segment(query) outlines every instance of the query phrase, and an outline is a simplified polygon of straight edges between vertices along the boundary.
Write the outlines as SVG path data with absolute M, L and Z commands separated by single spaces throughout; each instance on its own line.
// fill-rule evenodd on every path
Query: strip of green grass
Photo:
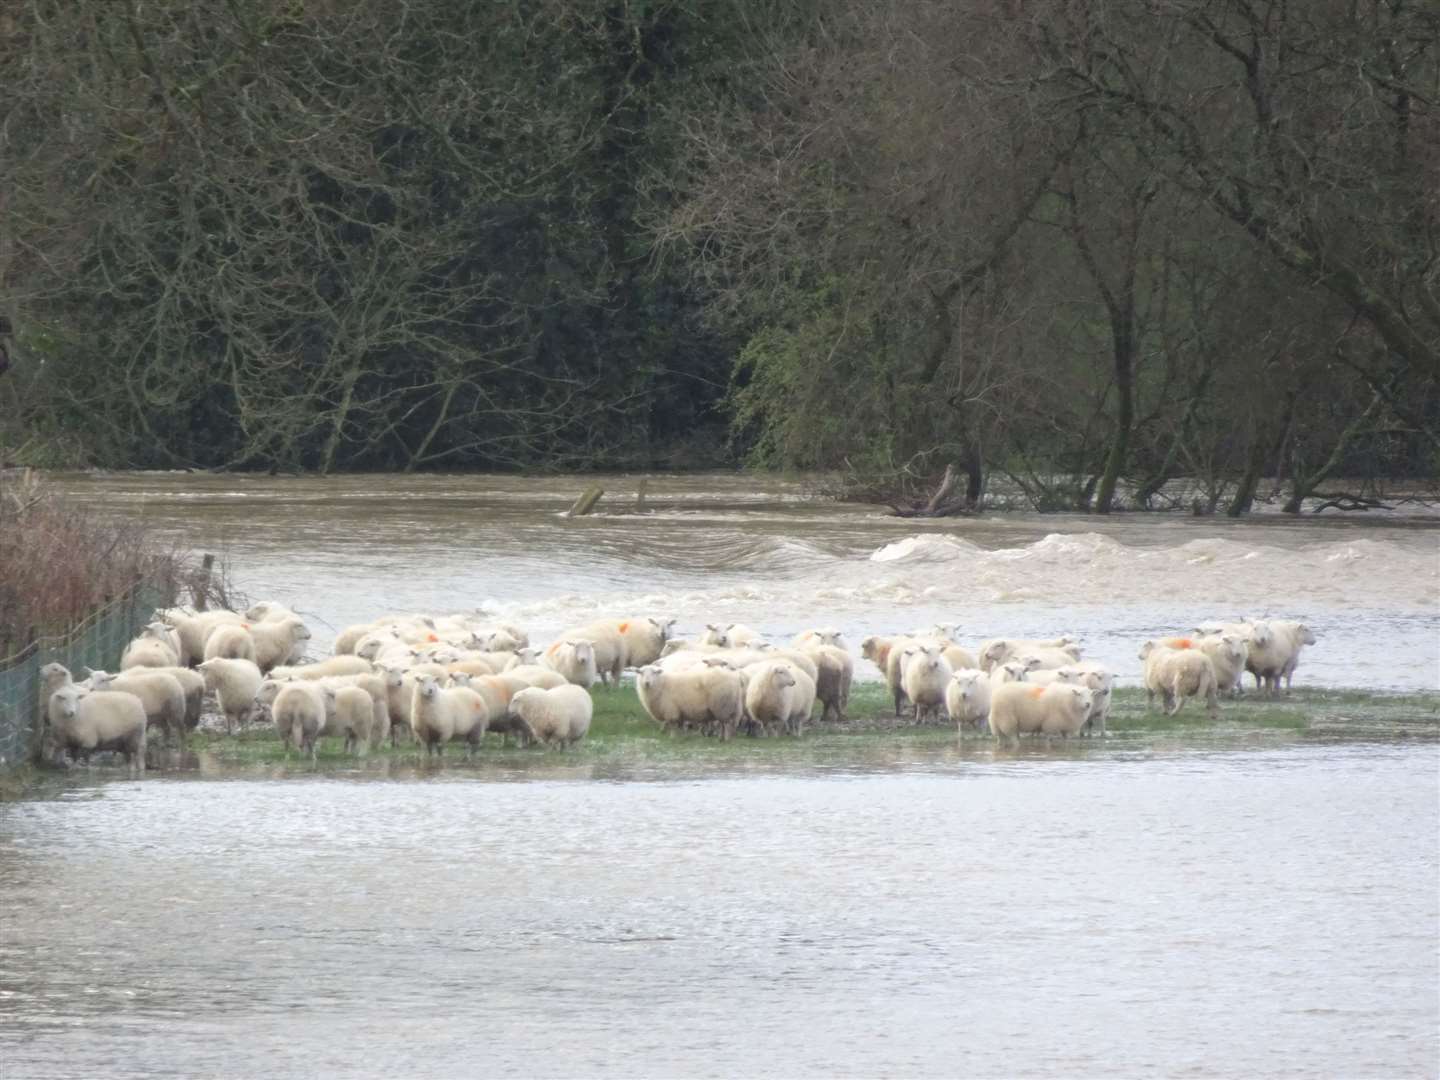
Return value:
M 594 690 L 595 713 L 588 739 L 569 751 L 503 746 L 497 737 L 487 737 L 477 759 L 517 765 L 536 759 L 623 763 L 642 766 L 704 760 L 720 764 L 804 761 L 820 764 L 862 762 L 874 752 L 946 747 L 960 741 L 951 725 L 917 726 L 907 720 L 897 721 L 883 685 L 860 684 L 853 691 L 847 724 L 810 725 L 802 738 L 737 738 L 725 743 L 695 735 L 671 735 L 660 730 L 642 711 L 630 686 Z M 1298 690 L 1280 700 L 1249 696 L 1222 702 L 1218 717 L 1211 719 L 1201 704 L 1191 701 L 1175 717 L 1149 708 L 1143 690 L 1128 687 L 1115 692 L 1107 744 L 1126 746 L 1164 733 L 1213 740 L 1247 736 L 1303 737 L 1314 734 L 1336 737 L 1440 736 L 1440 695 L 1380 695 L 1349 691 Z M 240 767 L 300 760 L 281 745 L 271 729 L 258 726 L 235 736 L 200 731 L 191 737 L 189 749 L 206 754 L 216 765 Z M 317 764 L 350 767 L 357 764 L 338 739 L 323 739 L 317 753 Z M 425 757 L 414 743 L 370 748 L 369 758 L 419 762 Z M 464 747 L 447 746 L 446 761 L 464 761 Z M 971 734 L 964 742 L 977 747 L 992 744 L 992 739 Z

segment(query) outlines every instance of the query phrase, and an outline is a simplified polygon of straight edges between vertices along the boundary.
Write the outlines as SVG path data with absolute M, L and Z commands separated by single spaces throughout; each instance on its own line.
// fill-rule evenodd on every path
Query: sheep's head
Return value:
M 1009 643 L 1002 639 L 990 643 L 981 654 L 981 659 L 992 664 L 1001 662 L 1009 650 Z
M 1304 624 L 1297 625 L 1297 632 L 1299 640 L 1302 644 L 1309 645 L 1317 644 L 1317 639 L 1314 633 Z
M 771 670 L 771 679 L 774 685 L 781 689 L 792 687 L 798 684 L 793 674 L 786 666 L 775 664 Z
M 1021 661 L 1010 661 L 998 666 L 1004 675 L 1004 681 L 1024 681 L 1029 670 Z
M 1248 642 L 1258 648 L 1265 648 L 1272 642 L 1274 635 L 1272 630 L 1268 624 L 1263 622 L 1257 622 L 1250 625 L 1248 633 Z
M 648 665 L 641 668 L 637 674 L 637 683 L 647 691 L 655 689 L 661 681 L 662 669 L 655 665 Z
M 425 675 L 420 677 L 417 686 L 417 692 L 419 696 L 427 700 L 433 700 L 438 696 L 440 689 L 437 679 L 432 675 Z
M 1153 640 L 1144 642 L 1137 656 L 1143 660 L 1147 659 L 1157 647 L 1155 642 Z
M 659 618 L 659 619 L 651 617 L 647 620 L 654 626 L 658 633 L 662 642 L 667 641 L 672 633 L 677 622 L 677 618 L 671 617 Z
M 92 669 L 87 681 L 91 690 L 103 691 L 108 689 L 113 683 L 116 676 L 101 670 L 94 670 Z
M 1026 672 L 1030 671 L 1039 670 L 1043 665 L 1043 660 L 1039 657 L 1033 654 L 1024 654 L 1010 662 L 1021 664 Z
M 1081 686 L 1070 686 L 1066 689 L 1069 689 L 1079 704 L 1080 715 L 1088 715 L 1092 709 L 1094 701 L 1093 691 L 1087 687 Z

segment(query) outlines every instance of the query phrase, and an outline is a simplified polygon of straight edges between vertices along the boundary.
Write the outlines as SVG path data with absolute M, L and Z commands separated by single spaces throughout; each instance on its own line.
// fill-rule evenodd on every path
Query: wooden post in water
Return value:
M 567 516 L 572 517 L 585 516 L 592 512 L 595 506 L 604 494 L 604 490 L 598 485 L 592 485 L 584 491 L 567 512 Z
M 192 589 L 192 597 L 197 611 L 203 611 L 207 609 L 209 589 L 215 558 L 213 554 L 208 553 L 203 556 L 201 568 L 196 585 Z
M 648 483 L 648 477 L 642 477 L 639 482 L 636 499 L 636 508 L 637 512 L 644 512 L 646 509 L 646 495 Z

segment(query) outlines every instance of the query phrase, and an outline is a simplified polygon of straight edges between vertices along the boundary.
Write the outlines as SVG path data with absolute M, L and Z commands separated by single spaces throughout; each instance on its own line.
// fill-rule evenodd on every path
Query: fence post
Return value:
M 198 583 L 192 590 L 192 597 L 197 611 L 203 611 L 207 608 L 210 585 L 215 558 L 214 554 L 208 553 L 203 556 Z

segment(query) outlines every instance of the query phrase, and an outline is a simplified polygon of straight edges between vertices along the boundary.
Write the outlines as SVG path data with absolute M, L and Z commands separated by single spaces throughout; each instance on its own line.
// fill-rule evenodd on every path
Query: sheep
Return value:
M 1160 639 L 1159 644 L 1172 649 L 1197 648 L 1210 658 L 1216 674 L 1217 692 L 1226 693 L 1236 696 L 1240 694 L 1249 653 L 1245 635 L 1234 631 L 1205 635 L 1193 638 L 1185 637 Z M 1268 634 L 1261 636 L 1268 640 Z
M 1096 731 L 1103 737 L 1107 734 L 1108 717 L 1111 705 L 1115 680 L 1113 674 L 1101 667 L 1094 665 L 1070 665 L 1054 670 L 1057 681 L 1072 685 L 1080 685 L 1092 691 L 1092 699 L 1089 713 L 1081 734 L 1090 734 Z M 1032 679 L 1041 672 L 1031 674 Z
M 626 650 L 625 640 L 619 628 L 620 623 L 597 623 L 563 632 L 549 649 L 555 650 L 561 641 L 587 641 L 592 645 L 596 670 L 602 683 L 617 686 L 625 664 Z
M 374 669 L 370 662 L 357 656 L 349 655 L 339 655 L 309 664 L 275 667 L 268 673 L 275 679 L 289 679 L 294 678 L 316 680 L 329 677 L 372 673 Z
M 1014 639 L 996 639 L 983 643 L 978 657 L 979 667 L 987 672 L 996 665 L 1018 657 L 1021 653 L 1030 652 L 1042 655 L 1044 650 L 1058 649 L 1070 654 L 1067 662 L 1076 662 L 1081 658 L 1079 649 L 1068 636 L 1051 639 L 1040 640 Z
M 255 654 L 253 658 L 262 671 L 269 672 L 272 668 L 297 659 L 294 652 L 298 649 L 303 656 L 304 642 L 311 639 L 311 633 L 300 618 L 291 616 L 271 621 L 248 624 L 248 630 L 254 643 Z
M 411 731 L 411 708 L 414 692 L 418 679 L 410 675 L 402 668 L 391 667 L 379 669 L 385 684 L 387 708 L 390 720 L 390 739 L 392 748 L 396 745 L 402 733 Z
M 69 752 L 74 759 L 87 761 L 95 750 L 115 750 L 124 755 L 128 766 L 137 773 L 144 773 L 148 722 L 143 703 L 132 694 L 112 691 L 84 692 L 73 684 L 57 688 L 47 705 L 46 715 L 50 735 L 57 752 Z
M 659 618 L 641 617 L 621 620 L 614 625 L 624 646 L 622 668 L 638 668 L 654 662 L 660 658 L 673 630 L 676 620 L 672 617 Z
M 504 673 L 492 676 L 472 677 L 461 672 L 453 676 L 454 685 L 471 688 L 486 700 L 489 718 L 487 732 L 501 735 L 502 742 L 508 741 L 508 737 L 513 733 L 521 744 L 527 742 L 530 733 L 523 722 L 509 713 L 509 703 L 517 692 L 532 687 L 527 682 Z
M 967 668 L 977 668 L 978 664 L 974 655 L 959 645 L 953 644 L 947 644 L 943 649 L 942 654 L 946 661 L 950 663 L 952 669 Z
M 776 728 L 791 731 L 790 719 L 795 710 L 796 669 L 782 662 L 769 662 L 747 670 L 748 678 L 745 691 L 745 709 L 750 721 L 766 731 Z
M 830 646 L 844 650 L 848 648 L 841 631 L 837 629 L 826 629 L 816 628 L 803 631 L 793 638 L 791 644 L 794 649 L 809 650 L 819 646 Z
M 119 675 L 110 675 L 103 671 L 92 671 L 91 680 L 95 690 L 133 694 L 141 701 L 149 724 L 162 728 L 167 740 L 173 734 L 176 744 L 183 746 L 188 732 L 186 725 L 186 695 L 183 687 L 174 676 L 144 668 L 133 668 Z
M 992 734 L 998 740 L 1012 740 L 1017 742 L 1020 734 L 1059 735 L 1066 739 L 1082 730 L 1092 705 L 1093 695 L 1089 688 L 1060 683 L 1044 686 L 1033 686 L 1022 683 L 1006 683 L 992 689 L 989 723 Z
M 121 671 L 136 667 L 174 667 L 179 664 L 181 653 L 178 636 L 165 623 L 156 621 L 149 624 L 125 647 L 119 665 Z
M 765 640 L 762 634 L 755 630 L 742 624 L 732 623 L 720 628 L 725 640 L 721 643 L 733 648 L 746 647 L 751 647 L 761 643 Z
M 251 660 L 216 657 L 202 662 L 198 667 L 204 678 L 207 688 L 215 694 L 226 723 L 227 732 L 233 733 L 236 725 L 246 723 L 250 719 L 262 679 L 261 671 Z
M 587 734 L 593 717 L 593 702 L 588 691 L 578 685 L 565 685 L 551 689 L 531 688 L 524 689 L 515 694 L 509 705 L 509 715 L 524 724 L 531 736 L 545 744 L 556 743 L 563 747 L 571 747 Z
M 442 688 L 434 676 L 424 675 L 416 683 L 410 712 L 412 728 L 417 739 L 426 748 L 426 756 L 442 757 L 445 742 L 458 740 L 467 742 L 467 756 L 471 756 L 488 728 L 489 712 L 485 699 L 472 689 L 465 687 Z
M 821 722 L 846 720 L 849 695 L 853 678 L 853 661 L 847 652 L 835 645 L 815 644 L 803 651 L 815 662 L 817 670 L 815 681 L 817 698 L 822 704 Z
M 779 657 L 761 650 L 736 649 L 697 645 L 673 652 L 660 660 L 658 666 L 667 671 L 677 671 L 704 665 L 729 667 L 737 670 L 750 665 Z
M 182 667 L 145 668 L 145 671 L 165 674 L 177 679 L 185 696 L 185 723 L 187 728 L 192 731 L 198 727 L 203 709 L 203 701 L 207 688 L 203 674 L 195 670 Z
M 376 744 L 387 738 L 391 731 L 391 724 L 388 701 L 388 688 L 382 675 L 371 672 L 326 677 L 319 681 L 324 685 L 337 691 L 346 687 L 356 687 L 366 693 L 370 700 L 371 719 L 369 726 L 369 739 L 371 744 Z
M 344 736 L 344 751 L 360 753 L 367 749 L 371 742 L 375 716 L 373 700 L 368 692 L 359 686 L 346 685 L 334 689 L 333 710 L 328 710 L 325 725 L 319 734 L 323 736 Z
M 943 649 L 935 644 L 906 646 L 901 657 L 901 687 L 906 698 L 913 704 L 917 723 L 923 723 L 928 716 L 938 719 L 945 704 L 946 686 L 953 673 L 953 668 L 943 655 Z
M 156 611 L 156 617 L 174 629 L 180 641 L 180 664 L 192 665 L 205 658 L 204 652 L 209 636 L 221 625 L 241 625 L 245 620 L 238 614 L 221 608 L 197 613 L 171 609 Z
M 984 731 L 989 717 L 992 681 L 987 673 L 977 668 L 963 668 L 953 671 L 950 680 L 946 685 L 945 700 L 947 714 L 956 725 L 958 734 L 964 735 L 967 726 L 974 727 L 976 731 Z
M 1257 689 L 1266 688 L 1273 695 L 1279 695 L 1281 677 L 1285 680 L 1285 690 L 1289 691 L 1300 653 L 1304 645 L 1316 643 L 1317 639 L 1304 623 L 1286 620 L 1271 620 L 1252 624 L 1247 646 L 1246 669 L 1254 675 Z
M 1205 695 L 1208 711 L 1213 717 L 1218 709 L 1216 678 L 1214 667 L 1208 656 L 1196 649 L 1171 649 L 1152 641 L 1146 641 L 1138 655 L 1144 662 L 1144 681 L 1148 701 L 1153 708 L 1155 693 L 1161 692 L 1165 715 L 1175 715 L 1183 705 L 1185 697 Z
M 250 622 L 276 621 L 287 618 L 298 618 L 296 612 L 278 601 L 269 600 L 258 602 L 250 606 L 244 613 L 245 619 Z
M 888 688 L 894 699 L 896 718 L 901 717 L 904 706 L 908 700 L 903 685 L 903 677 L 906 650 L 913 647 L 929 646 L 935 648 L 938 653 L 944 650 L 946 643 L 937 639 L 902 637 L 889 638 L 883 649 L 884 662 L 881 668 L 885 676 Z
M 1303 646 L 1316 644 L 1318 639 L 1313 632 L 1303 623 L 1286 620 L 1271 620 L 1270 625 L 1277 635 L 1288 639 L 1291 646 L 1290 655 L 1280 672 L 1284 676 L 1286 693 L 1290 691 L 1294 672 Z
M 227 624 L 216 627 L 206 638 L 201 656 L 206 660 L 217 658 L 242 659 L 257 662 L 256 644 L 249 630 L 242 624 Z
M 714 646 L 720 648 L 729 648 L 731 643 L 723 625 L 717 624 L 706 624 L 706 627 L 698 639 L 699 644 Z
M 268 687 L 276 687 L 270 706 L 274 723 L 281 740 L 288 748 L 292 745 L 302 753 L 308 752 L 313 761 L 316 755 L 316 740 L 325 727 L 335 692 L 313 682 L 299 681 L 280 683 L 271 680 L 261 686 L 260 698 L 269 697 Z
M 563 640 L 553 645 L 546 651 L 544 665 L 562 676 L 568 683 L 586 688 L 593 686 L 597 679 L 594 648 L 591 642 L 583 640 Z
M 707 733 L 714 730 L 722 740 L 730 738 L 736 731 L 744 713 L 744 682 L 739 672 L 723 667 L 702 666 L 679 671 L 666 671 L 655 664 L 641 668 L 636 681 L 636 691 L 643 708 L 656 722 L 667 729 L 696 727 Z
M 522 680 L 531 686 L 548 689 L 567 684 L 568 680 L 561 674 L 547 667 L 536 665 L 521 665 L 507 670 L 503 674 L 513 679 Z
M 1010 660 L 991 668 L 988 674 L 993 685 L 999 685 L 1010 682 L 1026 681 L 1032 670 L 1026 661 L 1018 660 Z
M 1051 670 L 1077 663 L 1080 658 L 1080 651 L 1076 645 L 1063 648 L 1028 648 L 1017 653 L 1012 653 L 1007 660 L 1019 660 L 1025 663 L 1030 671 Z

